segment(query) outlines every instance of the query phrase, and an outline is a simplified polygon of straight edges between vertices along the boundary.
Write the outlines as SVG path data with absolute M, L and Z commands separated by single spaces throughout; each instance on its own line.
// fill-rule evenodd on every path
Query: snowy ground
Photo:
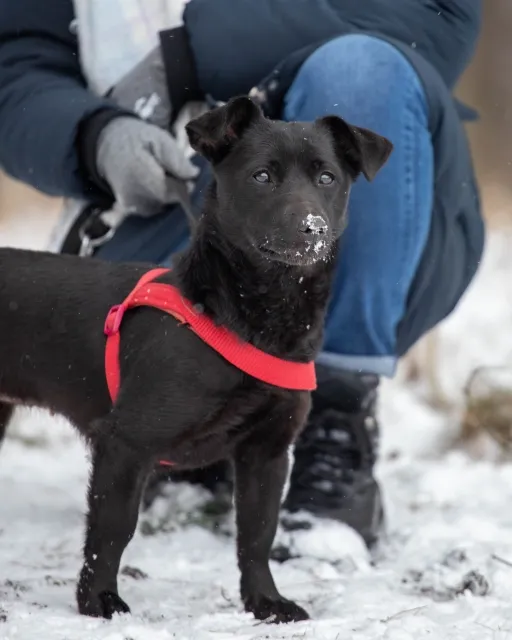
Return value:
M 74 581 L 79 568 L 87 466 L 82 444 L 75 440 L 68 427 L 35 413 L 21 415 L 0 457 L 0 640 L 198 640 L 235 638 L 241 640 L 285 639 L 350 640 L 501 640 L 512 638 L 512 563 L 512 501 L 512 465 L 498 466 L 489 461 L 472 461 L 461 452 L 444 452 L 457 426 L 457 412 L 448 418 L 437 414 L 422 401 L 422 388 L 411 388 L 398 380 L 385 385 L 380 412 L 385 429 L 380 474 L 389 508 L 389 538 L 375 562 L 370 562 L 356 535 L 340 526 L 324 526 L 320 532 L 294 540 L 305 553 L 303 559 L 272 567 L 281 591 L 309 609 L 314 621 L 279 628 L 258 623 L 240 610 L 233 539 L 194 525 L 177 525 L 178 514 L 189 497 L 185 487 L 158 503 L 141 528 L 160 519 L 166 523 L 166 531 L 151 535 L 140 532 L 129 547 L 123 562 L 133 569 L 119 581 L 122 594 L 133 609 L 133 615 L 108 622 L 78 617 L 74 603 Z M 457 401 L 471 368 L 478 365 L 511 363 L 512 354 L 512 298 L 509 294 L 512 269 L 510 237 L 498 236 L 491 241 L 483 270 L 458 311 L 442 328 L 441 382 L 451 398 Z

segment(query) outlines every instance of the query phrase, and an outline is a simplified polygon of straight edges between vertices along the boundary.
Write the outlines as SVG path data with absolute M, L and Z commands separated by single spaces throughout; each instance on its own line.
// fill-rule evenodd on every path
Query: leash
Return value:
M 178 196 L 180 204 L 185 214 L 190 230 L 192 236 L 198 225 L 198 220 L 193 212 L 193 208 L 186 183 L 182 181 L 169 176 L 168 179 L 171 179 L 174 184 L 175 190 Z

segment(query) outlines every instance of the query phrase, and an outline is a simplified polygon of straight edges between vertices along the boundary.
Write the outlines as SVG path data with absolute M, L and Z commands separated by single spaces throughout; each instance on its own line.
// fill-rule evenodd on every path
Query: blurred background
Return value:
M 475 58 L 460 84 L 458 95 L 469 104 L 479 111 L 481 118 L 479 122 L 469 125 L 468 130 L 485 207 L 486 218 L 493 224 L 512 224 L 512 214 L 510 200 L 512 188 L 512 79 L 508 65 L 512 55 L 512 2 L 508 0 L 493 0 L 484 4 L 484 28 Z

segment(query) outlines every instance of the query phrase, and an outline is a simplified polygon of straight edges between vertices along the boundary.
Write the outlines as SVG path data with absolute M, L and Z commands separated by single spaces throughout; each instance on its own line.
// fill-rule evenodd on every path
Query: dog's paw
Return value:
M 83 615 L 94 617 L 101 617 L 107 619 L 111 619 L 114 614 L 129 614 L 130 610 L 127 604 L 122 600 L 118 594 L 108 591 L 103 591 L 96 595 L 90 595 L 86 598 L 78 596 L 78 602 L 79 612 Z
M 103 617 L 110 620 L 114 614 L 130 614 L 130 609 L 126 603 L 114 592 L 105 591 L 100 593 L 98 597 L 101 602 L 103 611 Z
M 245 610 L 254 614 L 257 619 L 269 622 L 269 623 L 278 624 L 303 621 L 309 619 L 308 613 L 301 607 L 295 603 L 286 599 L 272 600 L 261 595 L 260 597 L 247 598 L 245 602 Z

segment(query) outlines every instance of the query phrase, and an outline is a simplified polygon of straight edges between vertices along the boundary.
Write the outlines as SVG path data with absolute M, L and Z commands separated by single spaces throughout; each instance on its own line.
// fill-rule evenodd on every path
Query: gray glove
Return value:
M 109 98 L 125 109 L 133 111 L 146 121 L 167 130 L 172 115 L 172 108 L 169 97 L 165 67 L 159 45 L 115 85 L 109 94 Z
M 189 181 L 198 175 L 198 169 L 188 160 L 171 135 L 158 127 L 141 120 L 127 116 L 114 119 L 107 124 L 99 136 L 96 161 L 98 171 L 112 189 L 118 206 L 126 213 L 135 213 L 145 216 L 149 216 L 160 211 L 164 205 L 180 201 L 176 191 L 176 178 Z

